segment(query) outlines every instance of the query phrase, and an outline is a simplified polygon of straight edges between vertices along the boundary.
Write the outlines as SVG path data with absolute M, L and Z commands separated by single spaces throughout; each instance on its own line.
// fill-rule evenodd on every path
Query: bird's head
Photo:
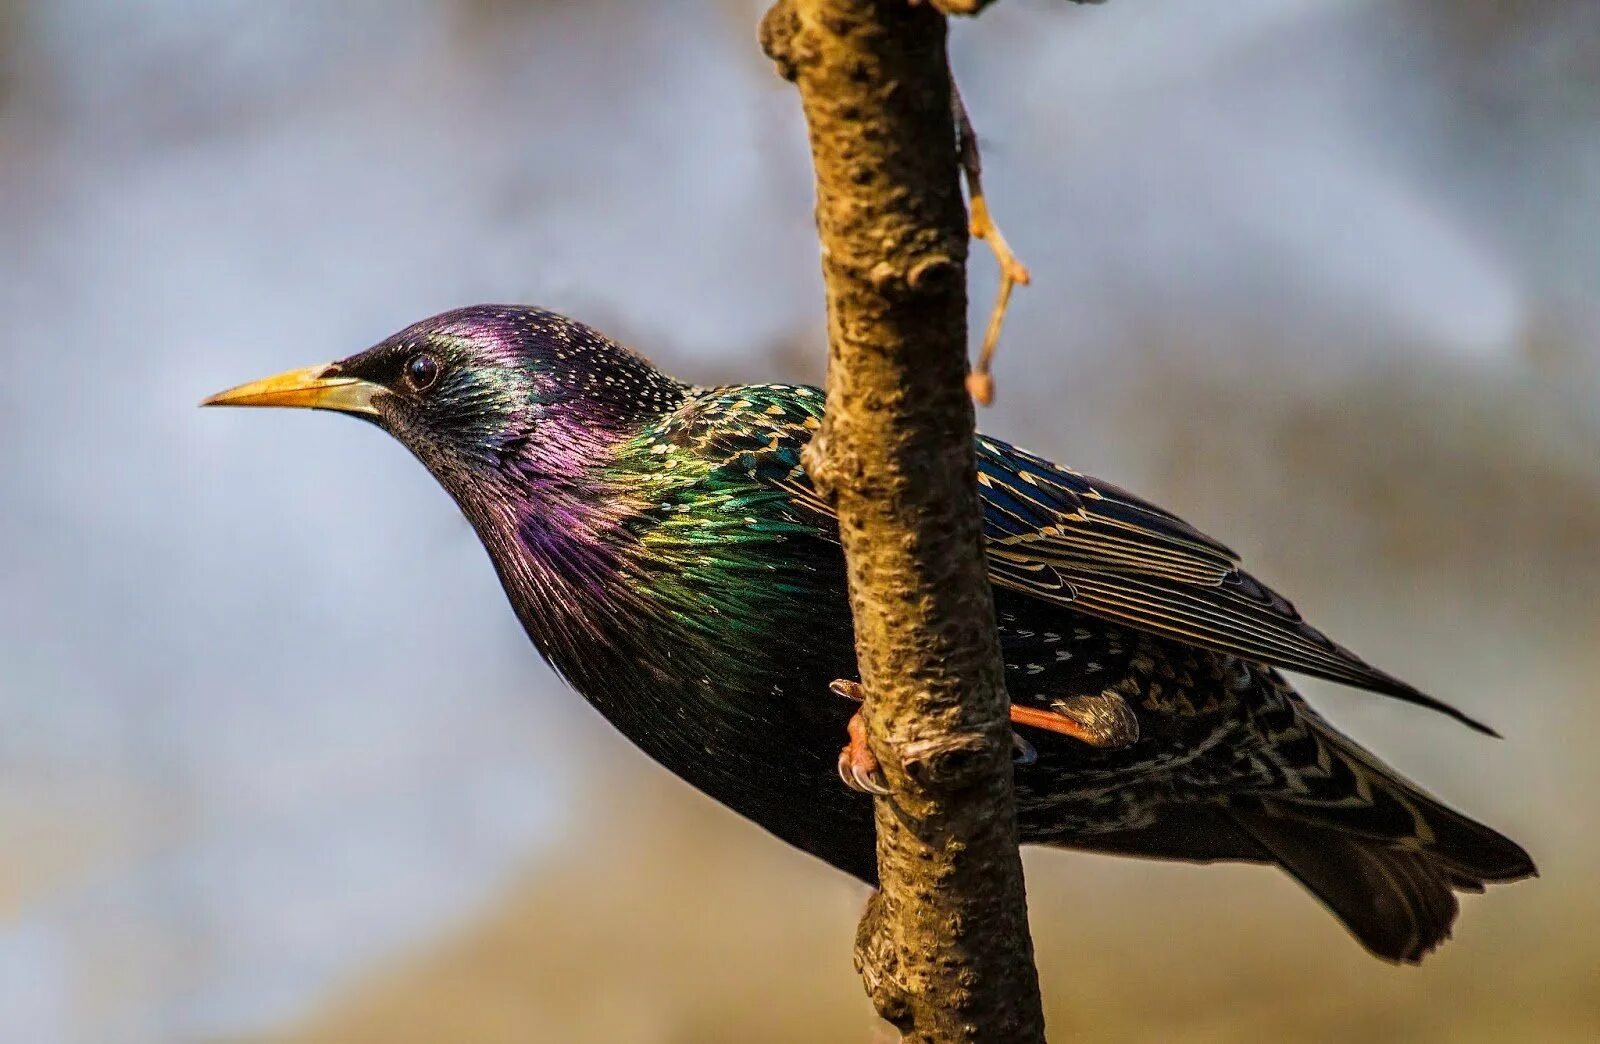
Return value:
M 340 411 L 377 423 L 411 449 L 459 499 L 473 489 L 509 483 L 526 487 L 577 482 L 584 468 L 603 457 L 627 432 L 677 406 L 686 390 L 637 355 L 582 324 L 542 309 L 507 306 L 475 306 L 444 313 L 406 328 L 365 351 L 336 362 L 283 373 L 211 396 L 202 405 L 296 407 Z

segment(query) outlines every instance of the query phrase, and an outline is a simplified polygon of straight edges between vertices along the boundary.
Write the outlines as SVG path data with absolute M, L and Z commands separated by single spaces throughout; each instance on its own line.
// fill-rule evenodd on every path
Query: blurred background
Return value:
M 818 379 L 824 331 L 808 162 L 797 101 L 753 43 L 760 4 L 687 2 L 0 0 L 0 706 L 0 1039 L 22 1041 L 867 1041 L 875 1025 L 849 961 L 863 888 L 747 826 L 650 765 L 553 676 L 522 636 L 472 533 L 424 471 L 378 431 L 334 416 L 198 412 L 200 396 L 245 379 L 354 352 L 423 315 L 475 301 L 537 302 L 586 318 L 690 380 Z M 1007 0 L 954 31 L 954 60 L 983 143 L 993 206 L 1035 279 L 1012 309 L 985 429 L 1149 495 L 1225 540 L 1323 627 L 1376 662 L 1500 727 L 1498 744 L 1424 712 L 1311 681 L 1304 688 L 1331 717 L 1431 789 L 1528 845 L 1544 877 L 1465 901 L 1457 938 L 1418 970 L 1373 962 L 1283 874 L 1251 867 L 1193 868 L 1037 850 L 1028 859 L 1033 925 L 1052 1029 L 1063 1040 L 1593 1040 L 1600 1025 L 1596 679 L 1600 644 L 1600 6 L 1586 0 L 1126 0 L 1088 9 L 1053 0 Z M 988 306 L 994 266 L 975 251 L 974 312 Z

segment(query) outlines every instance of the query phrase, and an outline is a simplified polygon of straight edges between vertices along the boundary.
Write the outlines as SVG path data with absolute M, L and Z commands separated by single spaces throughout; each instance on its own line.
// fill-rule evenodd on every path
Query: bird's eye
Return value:
M 431 355 L 424 353 L 413 356 L 406 364 L 405 375 L 407 382 L 414 391 L 423 392 L 432 386 L 438 378 L 441 368 L 436 358 Z

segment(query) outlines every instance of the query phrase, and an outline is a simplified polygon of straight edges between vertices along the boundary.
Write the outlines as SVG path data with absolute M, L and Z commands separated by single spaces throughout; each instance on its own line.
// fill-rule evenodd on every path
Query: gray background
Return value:
M 872 1022 L 848 966 L 860 889 L 704 804 L 625 745 L 542 665 L 517 629 L 475 538 L 425 473 L 377 431 L 338 417 L 196 411 L 199 396 L 246 379 L 347 354 L 426 314 L 480 300 L 540 303 L 581 316 L 696 381 L 818 377 L 823 337 L 807 161 L 796 101 L 757 52 L 752 3 L 7 1 L 0 11 L 0 756 L 0 1040 L 129 1042 L 300 1035 L 308 1039 L 866 1040 Z M 954 59 L 982 138 L 993 205 L 1035 278 L 1012 310 L 985 429 L 1150 495 L 1227 541 L 1316 620 L 1373 660 L 1500 726 L 1507 741 L 1490 743 L 1428 714 L 1312 682 L 1318 705 L 1427 785 L 1528 844 L 1546 876 L 1466 904 L 1457 940 L 1417 972 L 1370 963 L 1293 885 L 1260 869 L 1185 869 L 1045 852 L 1029 858 L 1035 927 L 1053 1027 L 1102 1039 L 1577 1037 L 1598 1022 L 1594 831 L 1600 423 L 1600 9 L 1588 2 L 1125 0 L 1100 7 L 1008 0 L 955 30 Z M 978 254 L 973 300 L 988 304 L 993 266 Z

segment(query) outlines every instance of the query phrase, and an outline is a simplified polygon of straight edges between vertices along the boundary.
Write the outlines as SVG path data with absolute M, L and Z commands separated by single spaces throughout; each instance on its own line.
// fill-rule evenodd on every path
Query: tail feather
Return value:
M 1279 864 L 1313 893 L 1376 955 L 1395 961 L 1415 963 L 1448 937 L 1459 908 L 1454 891 L 1481 893 L 1489 883 L 1514 881 L 1537 873 L 1527 852 L 1507 837 L 1451 809 L 1403 778 L 1308 709 L 1302 709 L 1303 722 L 1321 750 L 1315 761 L 1322 784 L 1233 800 L 1229 806 L 1233 821 Z M 1328 789 L 1327 779 L 1346 779 L 1348 787 Z
M 1455 892 L 1482 893 L 1488 884 L 1518 880 L 1538 873 L 1527 853 L 1511 839 L 1451 809 L 1400 776 L 1301 704 L 1298 725 L 1274 747 L 1281 775 L 1273 788 L 1230 792 L 1211 801 L 1171 803 L 1155 811 L 1150 824 L 1134 830 L 1075 838 L 1073 843 L 1105 852 L 1192 861 L 1240 860 L 1278 864 L 1322 902 L 1375 955 L 1394 962 L 1416 963 L 1449 937 L 1460 907 Z
M 1396 850 L 1338 833 L 1255 813 L 1238 813 L 1234 819 L 1283 867 L 1340 919 L 1366 948 L 1383 959 L 1414 964 L 1449 937 L 1459 907 L 1449 882 L 1434 863 L 1421 853 Z
M 1317 764 L 1337 767 L 1327 775 L 1348 780 L 1347 786 L 1313 801 L 1292 790 L 1258 797 L 1263 810 L 1285 818 L 1333 828 L 1394 847 L 1426 854 L 1449 877 L 1460 877 L 1468 889 L 1489 882 L 1512 882 L 1537 873 L 1527 851 L 1500 833 L 1452 809 L 1398 773 L 1307 708 L 1301 708 L 1302 719 L 1320 749 Z

